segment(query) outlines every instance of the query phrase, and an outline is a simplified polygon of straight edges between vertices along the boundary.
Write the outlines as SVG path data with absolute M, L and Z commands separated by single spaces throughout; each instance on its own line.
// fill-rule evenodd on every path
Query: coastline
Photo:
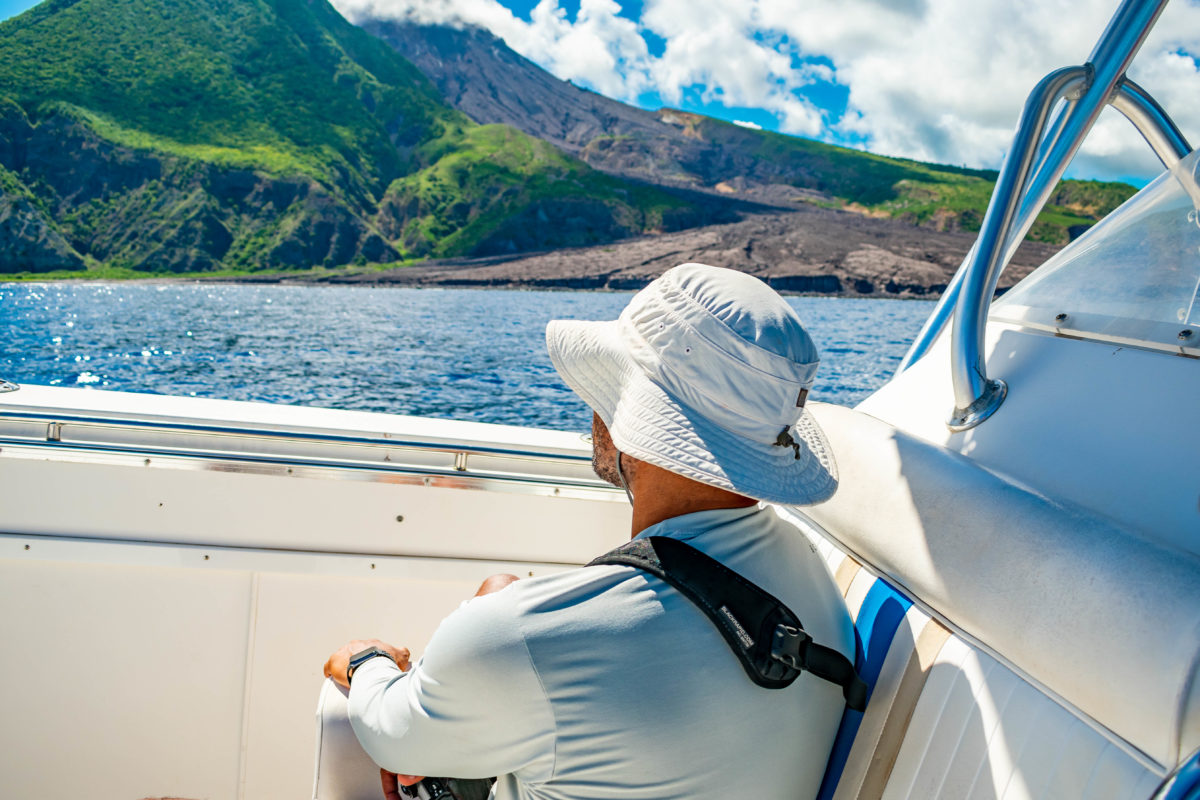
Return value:
M 219 273 L 157 274 L 115 278 L 121 282 L 211 282 L 257 284 L 390 286 L 420 288 L 453 288 L 597 291 L 623 291 L 640 289 L 668 268 L 691 261 L 738 269 L 760 277 L 782 293 L 824 296 L 937 299 L 975 240 L 975 233 L 945 231 L 814 206 L 804 206 L 795 210 L 749 214 L 736 222 L 631 238 L 577 248 L 427 261 L 399 267 L 348 267 L 262 273 L 224 274 Z M 1026 241 L 1001 277 L 1000 290 L 1007 289 L 1061 247 Z M 114 280 L 104 275 L 44 279 L 77 282 Z

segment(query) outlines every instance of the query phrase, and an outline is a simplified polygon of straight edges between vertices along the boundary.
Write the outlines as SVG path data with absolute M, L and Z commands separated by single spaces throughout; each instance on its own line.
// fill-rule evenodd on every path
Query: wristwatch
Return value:
M 395 663 L 395 658 L 387 651 L 377 646 L 372 646 L 356 653 L 351 656 L 348 663 L 347 672 L 347 684 L 351 681 L 353 674 L 359 666 L 371 659 L 377 657 L 385 657 Z

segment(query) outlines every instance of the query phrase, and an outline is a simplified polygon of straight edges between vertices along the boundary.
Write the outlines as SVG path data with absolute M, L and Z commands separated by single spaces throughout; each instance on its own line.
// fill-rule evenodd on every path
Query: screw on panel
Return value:
M 27 551 L 30 550 L 30 546 L 29 544 L 25 544 L 23 549 Z
M 208 554 L 204 554 L 206 555 L 203 555 L 203 560 L 207 561 L 210 560 L 210 556 Z
M 395 519 L 396 519 L 396 522 L 401 523 L 405 520 L 403 515 L 397 515 Z
M 1185 329 L 1179 332 L 1178 337 L 1181 340 L 1185 340 L 1191 338 L 1194 332 L 1190 329 Z
M 371 563 L 369 568 L 373 570 L 376 569 L 376 565 L 375 563 Z
M 426 476 L 423 480 L 424 485 L 429 486 L 431 483 L 431 478 Z
M 151 463 L 151 459 L 149 458 L 145 458 L 144 461 L 144 465 L 149 466 Z

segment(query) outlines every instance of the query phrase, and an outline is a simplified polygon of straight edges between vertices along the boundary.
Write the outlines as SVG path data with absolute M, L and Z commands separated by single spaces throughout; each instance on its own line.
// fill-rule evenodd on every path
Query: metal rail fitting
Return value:
M 1051 150 L 1061 139 L 1066 123 L 1073 117 L 1083 87 L 1069 86 L 1062 99 L 1067 102 L 1049 125 L 1049 130 L 1039 147 L 1038 156 L 1028 188 L 1022 198 L 1016 224 L 1012 227 L 1004 249 L 1003 265 L 1008 265 L 1058 183 L 1086 134 L 1084 129 L 1063 162 L 1049 165 L 1048 157 Z M 964 276 L 975 257 L 978 245 L 976 239 L 938 301 L 932 314 L 926 321 L 897 369 L 897 374 L 904 371 L 923 356 L 942 333 L 954 312 Z
M 1007 264 L 1012 258 L 1057 184 L 1066 166 L 1066 161 L 1059 167 L 1048 167 L 1046 159 L 1050 149 L 1061 137 L 1065 122 L 1070 116 L 1078 100 L 1081 87 L 1073 84 L 1066 88 L 1063 98 L 1066 102 L 1063 111 L 1053 121 L 1039 148 L 1039 154 L 1028 189 L 1022 199 L 1016 223 L 1012 228 L 1005 246 L 1003 264 Z M 954 312 L 964 277 L 977 252 L 978 240 L 975 241 L 941 296 L 933 312 L 924 324 L 897 369 L 896 375 L 901 373 L 923 356 L 941 334 Z
M 1017 224 L 1011 227 L 1001 268 L 1009 262 L 1031 227 L 1105 105 L 1112 101 L 1125 72 L 1168 0 L 1123 0 L 1092 52 L 1086 64 L 1094 70 L 1091 82 L 1078 96 L 1068 96 L 1055 115 L 1041 144 L 1032 177 L 1021 201 Z M 955 310 L 967 268 L 974 261 L 979 242 L 977 241 L 965 258 L 899 366 L 896 374 L 901 373 L 922 357 L 941 334 Z M 997 195 L 994 191 L 992 203 L 996 202 Z
M 1131 122 L 1154 151 L 1166 169 L 1173 169 L 1192 149 L 1182 133 L 1163 109 L 1144 88 L 1126 77 L 1120 83 L 1111 101 L 1111 105 Z
M 1026 102 L 1013 143 L 1000 174 L 971 259 L 965 270 L 954 316 L 951 363 L 956 406 L 948 424 L 952 431 L 964 430 L 980 423 L 997 409 L 1008 392 L 1003 380 L 988 379 L 982 355 L 984 326 L 990 298 L 995 290 L 1007 241 L 1019 208 L 1019 202 L 1025 194 L 1051 110 L 1066 93 L 1088 82 L 1090 71 L 1087 67 L 1068 67 L 1054 71 L 1040 81 Z

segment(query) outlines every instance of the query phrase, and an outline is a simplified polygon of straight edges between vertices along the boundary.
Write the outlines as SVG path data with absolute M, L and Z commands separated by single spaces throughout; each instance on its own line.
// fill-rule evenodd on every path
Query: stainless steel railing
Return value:
M 1090 82 L 1093 73 L 1087 66 L 1058 69 L 1041 80 L 1027 100 L 1015 138 L 999 177 L 970 260 L 966 264 L 954 316 L 951 364 L 956 406 L 948 424 L 954 431 L 972 427 L 990 416 L 1005 398 L 1007 387 L 1003 380 L 988 379 L 982 353 L 987 311 L 1000 274 L 1007 261 L 1006 245 L 1034 166 L 1039 144 L 1043 141 L 1050 112 L 1059 100 L 1073 95 Z
M 982 353 L 988 308 L 1000 275 L 1022 241 L 1104 107 L 1111 103 L 1135 125 L 1168 169 L 1191 150 L 1174 123 L 1146 91 L 1125 77 L 1125 72 L 1168 0 L 1123 0 L 1084 66 L 1059 69 L 1041 80 L 1026 103 L 1014 140 L 1002 169 L 977 240 L 903 360 L 898 372 L 906 369 L 925 354 L 953 316 L 951 365 L 956 405 L 947 424 L 953 430 L 965 430 L 983 421 L 997 409 L 1007 393 L 1003 381 L 988 377 Z

